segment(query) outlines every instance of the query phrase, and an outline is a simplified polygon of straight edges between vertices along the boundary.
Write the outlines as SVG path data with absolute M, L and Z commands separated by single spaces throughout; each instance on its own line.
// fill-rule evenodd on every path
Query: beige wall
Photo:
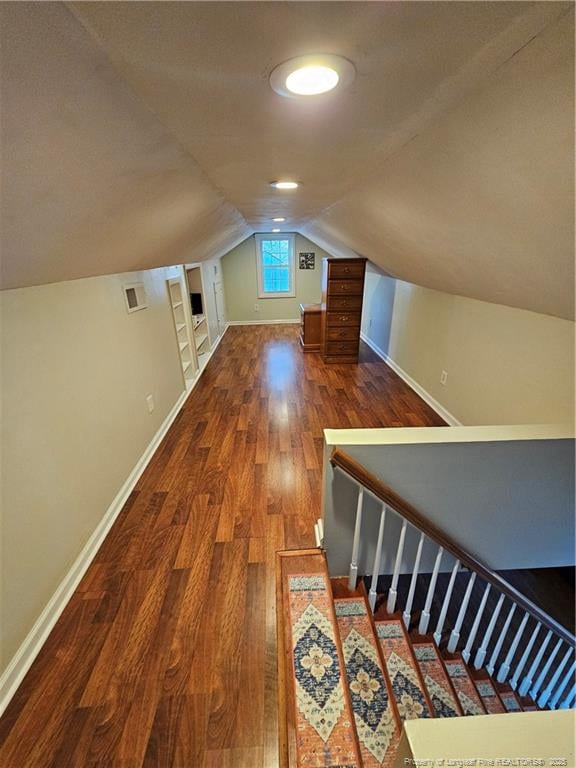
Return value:
M 477 765 L 499 765 L 564 765 L 568 768 L 576 768 L 576 758 L 574 734 L 576 727 L 576 712 L 570 711 L 519 712 L 510 717 L 506 714 L 456 718 L 452 719 L 412 720 L 406 722 L 393 768 L 402 768 L 419 765 L 427 767 Z
M 299 234 L 295 235 L 296 276 L 296 298 L 276 298 L 258 299 L 255 237 L 251 236 L 222 258 L 222 269 L 226 299 L 228 321 L 252 321 L 295 320 L 299 319 L 299 304 L 320 302 L 321 296 L 321 259 L 331 255 Z M 298 265 L 298 255 L 300 251 L 316 253 L 316 266 L 314 270 L 299 270 Z M 257 303 L 260 311 L 254 311 Z
M 144 272 L 85 279 L 0 293 L 3 329 L 2 400 L 3 419 L 2 550 L 2 669 L 6 666 L 87 541 L 146 448 L 184 389 L 165 280 L 176 271 L 165 268 Z M 147 288 L 148 308 L 128 315 L 121 285 L 142 280 Z M 145 399 L 151 393 L 155 399 L 155 410 L 149 414 Z
M 374 343 L 463 424 L 568 423 L 574 420 L 574 323 L 528 311 L 451 295 L 389 278 L 371 267 L 367 276 L 362 330 Z M 448 373 L 446 386 L 439 384 L 442 370 Z

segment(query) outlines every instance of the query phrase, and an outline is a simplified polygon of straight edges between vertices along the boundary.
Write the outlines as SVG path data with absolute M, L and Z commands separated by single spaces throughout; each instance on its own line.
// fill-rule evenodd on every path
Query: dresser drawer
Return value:
M 357 342 L 359 331 L 357 326 L 338 326 L 336 327 L 327 327 L 326 332 L 326 339 L 331 341 L 346 340 L 353 340 Z
M 329 311 L 338 310 L 360 310 L 362 306 L 362 296 L 337 296 L 331 295 L 327 297 L 327 308 Z
M 328 296 L 337 295 L 354 295 L 361 296 L 363 292 L 363 281 L 360 279 L 352 279 L 348 280 L 329 280 L 328 283 L 328 291 L 327 289 Z
M 365 262 L 352 263 L 348 261 L 344 261 L 340 263 L 336 261 L 329 262 L 328 277 L 329 279 L 340 278 L 363 278 L 365 267 Z
M 359 343 L 357 339 L 356 341 L 344 341 L 340 342 L 336 341 L 328 341 L 325 345 L 325 355 L 356 355 L 358 352 L 358 347 Z
M 357 328 L 360 324 L 361 316 L 359 312 L 327 312 L 326 317 L 326 327 L 343 326 L 353 326 Z

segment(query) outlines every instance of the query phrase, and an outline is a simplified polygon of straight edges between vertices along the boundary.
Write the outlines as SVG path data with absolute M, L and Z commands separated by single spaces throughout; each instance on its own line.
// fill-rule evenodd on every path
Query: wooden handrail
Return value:
M 416 528 L 424 533 L 460 561 L 463 565 L 476 573 L 527 611 L 545 626 L 571 645 L 576 647 L 576 637 L 497 573 L 463 549 L 453 538 L 401 497 L 397 493 L 344 451 L 336 448 L 332 452 L 330 460 L 332 466 L 339 468 L 381 501 L 389 506 Z

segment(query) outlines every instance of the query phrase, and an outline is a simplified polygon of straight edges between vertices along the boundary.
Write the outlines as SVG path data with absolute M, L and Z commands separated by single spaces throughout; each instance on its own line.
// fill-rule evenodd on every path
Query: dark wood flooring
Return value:
M 187 402 L 136 487 L 99 552 L 0 722 L 0 764 L 4 768 L 137 767 L 182 768 L 268 768 L 277 764 L 275 553 L 280 549 L 313 546 L 313 521 L 319 516 L 323 428 L 438 425 L 444 422 L 382 362 L 363 346 L 360 365 L 325 366 L 318 355 L 301 353 L 296 326 L 231 327 Z

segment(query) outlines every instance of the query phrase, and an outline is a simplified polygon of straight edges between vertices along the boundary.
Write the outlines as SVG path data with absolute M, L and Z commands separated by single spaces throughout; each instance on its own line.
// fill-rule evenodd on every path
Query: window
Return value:
M 294 235 L 282 234 L 280 235 L 256 235 L 256 244 L 258 283 L 258 298 L 289 297 L 295 297 Z

